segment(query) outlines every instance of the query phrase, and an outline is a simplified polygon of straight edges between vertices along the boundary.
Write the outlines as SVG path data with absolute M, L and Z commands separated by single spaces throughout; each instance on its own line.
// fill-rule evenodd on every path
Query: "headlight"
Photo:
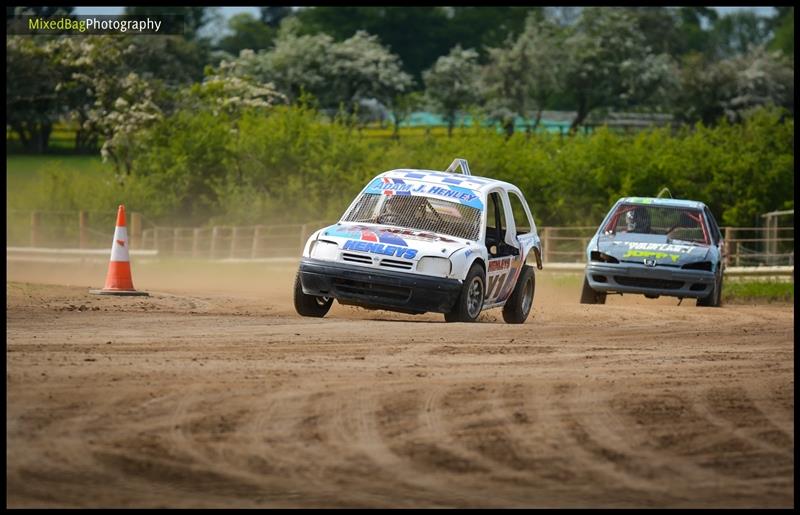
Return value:
M 312 258 L 323 260 L 335 260 L 338 254 L 338 245 L 332 242 L 321 240 L 317 240 L 312 243 L 310 254 Z
M 590 261 L 596 261 L 608 263 L 619 263 L 619 260 L 614 257 L 604 253 L 597 251 L 591 251 L 590 256 Z
M 698 262 L 687 264 L 682 266 L 683 269 L 695 270 L 712 271 L 712 262 L 708 261 L 701 261 L 703 262 Z
M 450 260 L 446 258 L 436 257 L 423 257 L 418 262 L 417 267 L 417 271 L 427 275 L 446 276 L 450 274 L 451 266 Z

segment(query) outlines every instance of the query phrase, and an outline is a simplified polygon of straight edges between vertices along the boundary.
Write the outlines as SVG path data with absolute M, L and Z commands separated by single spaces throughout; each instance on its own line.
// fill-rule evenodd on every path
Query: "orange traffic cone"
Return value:
M 116 227 L 112 244 L 111 256 L 107 275 L 104 288 L 101 290 L 90 290 L 90 293 L 95 294 L 137 296 L 148 296 L 149 294 L 145 292 L 136 291 L 133 286 L 132 279 L 128 247 L 128 240 L 125 219 L 125 212 L 124 205 L 120 205 L 118 209 Z

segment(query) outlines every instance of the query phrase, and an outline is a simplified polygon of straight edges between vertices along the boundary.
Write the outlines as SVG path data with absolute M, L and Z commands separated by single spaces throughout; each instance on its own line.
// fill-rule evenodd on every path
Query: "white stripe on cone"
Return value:
M 125 226 L 117 226 L 115 229 L 114 238 L 112 244 L 112 249 L 110 261 L 122 261 L 126 262 L 130 261 L 129 256 L 127 231 Z

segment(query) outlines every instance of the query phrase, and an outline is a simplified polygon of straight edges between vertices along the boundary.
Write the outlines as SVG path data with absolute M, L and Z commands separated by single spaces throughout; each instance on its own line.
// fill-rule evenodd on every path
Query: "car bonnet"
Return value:
M 678 240 L 670 240 L 664 235 L 643 234 L 635 233 L 619 233 L 615 234 L 599 234 L 597 250 L 608 255 L 612 256 L 622 262 L 642 263 L 646 260 L 655 260 L 655 264 L 662 265 L 680 266 L 707 259 L 710 249 L 707 245 L 682 243 Z

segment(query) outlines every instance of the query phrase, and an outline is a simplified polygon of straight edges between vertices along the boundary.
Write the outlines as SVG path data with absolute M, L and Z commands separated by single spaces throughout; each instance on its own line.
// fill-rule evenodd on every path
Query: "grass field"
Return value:
M 74 173 L 86 176 L 99 178 L 110 173 L 111 167 L 104 164 L 99 156 L 71 155 L 44 156 L 30 155 L 7 155 L 6 189 L 7 195 L 7 209 L 30 209 L 35 206 L 50 172 L 62 171 L 70 174 Z
M 728 281 L 723 288 L 723 302 L 741 303 L 756 302 L 754 303 L 773 302 L 786 302 L 793 303 L 794 299 L 794 286 L 793 281 L 789 282 L 767 281 Z

